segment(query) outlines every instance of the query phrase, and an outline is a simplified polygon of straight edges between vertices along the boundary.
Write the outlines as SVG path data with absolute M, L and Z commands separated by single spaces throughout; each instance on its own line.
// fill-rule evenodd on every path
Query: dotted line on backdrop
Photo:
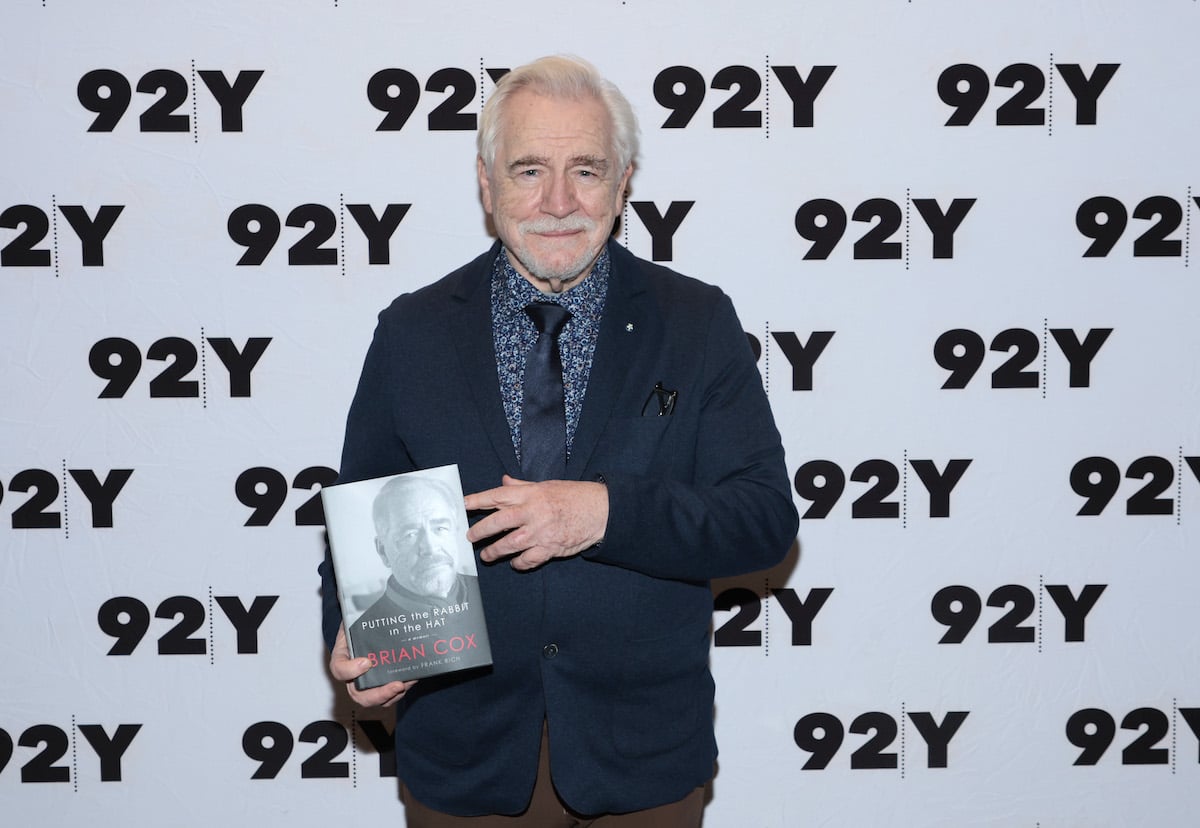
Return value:
M 1183 503 L 1182 496 L 1183 458 L 1183 446 L 1178 447 L 1176 478 L 1176 526 L 1181 525 L 1181 516 Z
M 206 359 L 205 336 L 205 328 L 201 325 L 199 348 L 200 356 L 201 378 L 201 390 L 202 408 L 207 408 L 207 380 Z
M 1172 702 L 1172 716 L 1171 739 L 1171 769 L 1172 775 L 1176 775 L 1177 769 L 1176 761 L 1177 749 L 1178 716 L 1179 714 L 1177 697 L 1173 697 Z
M 77 732 L 76 714 L 72 713 L 71 720 L 72 728 L 71 745 L 72 757 L 71 761 L 72 767 L 72 782 L 74 792 L 78 793 L 78 781 L 79 775 L 78 771 L 77 750 Z
M 1044 579 L 1044 575 L 1039 574 L 1039 588 L 1037 604 L 1037 650 L 1040 655 L 1043 651 L 1043 620 L 1044 616 L 1043 611 Z
M 905 237 L 904 252 L 905 270 L 908 271 L 910 267 L 911 233 L 911 224 L 910 220 L 911 210 L 911 188 L 906 186 L 905 213 L 904 221 L 905 225 Z
M 1042 362 L 1041 375 L 1039 380 L 1041 387 L 1041 397 L 1046 400 L 1048 383 L 1047 379 L 1048 357 L 1048 318 L 1043 317 L 1043 324 L 1042 347 Z
M 209 652 L 210 666 L 215 665 L 215 640 L 214 619 L 213 592 L 211 584 L 208 589 L 208 626 Z
M 198 144 L 198 111 L 197 100 L 198 96 L 196 93 L 197 86 L 196 69 L 195 59 L 191 59 L 191 76 L 192 120 L 193 143 Z
M 52 194 L 52 207 L 51 216 L 55 278 L 59 278 L 60 274 L 60 264 L 58 244 L 57 219 L 58 210 L 56 199 L 56 194 Z
M 61 476 L 62 480 L 63 508 L 62 512 L 63 518 L 64 537 L 69 539 L 69 511 L 67 477 L 66 459 L 62 460 Z
M 770 351 L 769 345 L 770 339 L 770 324 L 769 321 L 764 324 L 764 338 L 761 347 L 764 368 L 763 373 L 764 388 L 769 396 L 770 391 L 770 359 L 769 355 Z
M 1184 258 L 1184 268 L 1189 267 L 1190 259 L 1190 206 L 1192 202 L 1192 188 L 1190 184 L 1187 188 L 1187 195 L 1184 207 L 1185 219 Z
M 762 602 L 763 614 L 763 651 L 764 657 L 769 657 L 769 641 L 770 629 L 769 625 L 770 603 L 769 599 L 770 593 L 770 578 L 764 578 L 764 585 Z
M 768 54 L 765 58 L 764 81 L 764 117 L 765 139 L 769 140 L 770 134 L 770 58 Z
M 357 788 L 357 761 L 358 749 L 357 726 L 357 718 L 356 711 L 351 710 L 350 734 L 351 742 L 351 778 L 352 788 Z
M 1047 120 L 1048 136 L 1052 136 L 1053 132 L 1053 91 L 1054 69 L 1054 57 L 1051 51 L 1050 56 L 1049 70 L 1047 74 L 1048 80 L 1048 87 L 1047 92 L 1048 96 L 1047 109 Z

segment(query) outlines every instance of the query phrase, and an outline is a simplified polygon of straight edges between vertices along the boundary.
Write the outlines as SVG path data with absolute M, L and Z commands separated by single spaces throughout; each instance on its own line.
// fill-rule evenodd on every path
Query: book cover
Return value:
M 351 656 L 369 658 L 373 667 L 355 682 L 359 689 L 491 665 L 491 652 L 481 600 L 474 551 L 465 537 L 468 525 L 458 467 L 454 465 L 323 487 L 321 492 L 332 559 Z

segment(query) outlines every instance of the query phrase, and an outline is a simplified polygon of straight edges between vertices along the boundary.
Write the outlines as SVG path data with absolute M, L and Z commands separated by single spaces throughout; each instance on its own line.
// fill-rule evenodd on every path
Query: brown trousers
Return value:
M 538 773 L 531 802 L 525 812 L 516 816 L 496 815 L 460 817 L 433 810 L 418 802 L 405 785 L 401 784 L 401 798 L 404 805 L 408 828 L 576 828 L 700 828 L 705 802 L 705 787 L 698 788 L 677 802 L 631 813 L 588 816 L 576 815 L 559 798 L 551 782 L 547 733 L 544 727 L 540 752 Z

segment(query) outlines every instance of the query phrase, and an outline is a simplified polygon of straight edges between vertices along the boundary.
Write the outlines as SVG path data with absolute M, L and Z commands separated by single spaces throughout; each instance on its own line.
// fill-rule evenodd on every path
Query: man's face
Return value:
M 455 525 L 449 505 L 437 493 L 414 490 L 392 500 L 393 508 L 386 528 L 376 539 L 377 551 L 400 585 L 419 595 L 445 597 L 453 587 L 456 577 L 455 554 Z
M 498 130 L 495 159 L 489 172 L 479 158 L 478 174 L 485 210 L 491 215 L 499 237 L 511 255 L 515 269 L 543 293 L 559 293 L 586 277 L 608 238 L 619 213 L 632 166 L 617 170 L 612 144 L 612 125 L 602 102 L 590 97 L 579 100 L 550 98 L 522 88 L 510 97 Z

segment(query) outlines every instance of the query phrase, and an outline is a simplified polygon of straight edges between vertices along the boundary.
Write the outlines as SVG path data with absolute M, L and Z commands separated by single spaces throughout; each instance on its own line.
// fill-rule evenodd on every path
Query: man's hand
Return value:
M 600 542 L 605 534 L 608 517 L 608 489 L 600 482 L 567 481 L 557 480 L 541 482 L 523 481 L 504 475 L 501 487 L 469 495 L 464 499 L 467 511 L 494 510 L 491 514 L 474 524 L 466 535 L 472 543 L 507 532 L 480 551 L 480 558 L 487 563 L 510 556 L 510 564 L 517 570 L 531 570 L 554 558 L 571 556 Z
M 417 681 L 405 682 L 397 681 L 363 691 L 358 690 L 354 683 L 354 679 L 370 670 L 370 662 L 365 658 L 351 659 L 346 639 L 344 625 L 339 627 L 329 662 L 329 669 L 334 678 L 345 683 L 349 695 L 355 702 L 364 707 L 389 707 L 395 704 Z

